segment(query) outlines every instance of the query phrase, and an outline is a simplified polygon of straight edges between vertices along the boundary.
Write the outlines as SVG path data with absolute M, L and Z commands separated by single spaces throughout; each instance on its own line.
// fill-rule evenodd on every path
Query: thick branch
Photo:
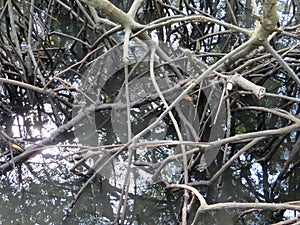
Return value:
M 96 9 L 100 10 L 113 20 L 117 21 L 125 27 L 131 27 L 133 30 L 136 29 L 144 27 L 140 24 L 134 21 L 134 18 L 124 12 L 112 4 L 110 1 L 106 0 L 80 0 L 83 2 L 91 6 L 96 8 Z
M 228 81 L 228 82 L 232 82 L 234 84 L 239 86 L 245 90 L 247 90 L 252 91 L 255 96 L 259 99 L 263 98 L 266 92 L 266 90 L 264 87 L 260 86 L 257 85 L 249 81 L 240 75 L 239 74 L 235 74 L 229 78 Z

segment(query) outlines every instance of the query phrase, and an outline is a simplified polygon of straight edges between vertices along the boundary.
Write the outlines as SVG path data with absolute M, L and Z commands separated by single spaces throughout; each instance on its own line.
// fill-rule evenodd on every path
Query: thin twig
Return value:
M 296 74 L 290 67 L 282 58 L 272 47 L 269 43 L 270 42 L 266 42 L 268 41 L 264 42 L 264 46 L 269 53 L 271 53 L 271 54 L 278 62 L 284 69 L 289 75 L 297 84 L 299 87 L 300 85 L 300 80 Z
M 163 103 L 166 108 L 170 107 L 162 94 L 158 85 L 155 78 L 154 67 L 154 58 L 155 54 L 156 46 L 154 43 L 150 48 L 151 52 L 150 59 L 150 75 L 152 83 L 155 89 Z M 185 147 L 184 145 L 180 145 L 181 151 L 183 155 L 183 161 L 184 179 L 184 183 L 187 184 L 188 183 L 187 158 L 185 152 Z M 183 138 L 178 124 L 172 112 L 170 110 L 169 113 L 168 113 L 170 117 L 174 127 L 179 140 L 179 141 L 183 142 Z M 187 217 L 186 213 L 187 203 L 188 198 L 184 198 L 184 203 L 182 217 L 182 224 L 186 224 Z M 188 194 L 186 190 L 185 191 L 184 195 L 187 196 Z

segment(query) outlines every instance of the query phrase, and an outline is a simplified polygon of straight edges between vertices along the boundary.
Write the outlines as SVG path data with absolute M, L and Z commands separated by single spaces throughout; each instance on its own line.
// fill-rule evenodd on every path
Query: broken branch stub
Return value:
M 255 84 L 251 82 L 245 78 L 238 74 L 234 74 L 228 79 L 228 83 L 231 83 L 235 85 L 239 86 L 245 90 L 251 91 L 255 96 L 259 99 L 263 98 L 265 95 L 266 91 L 265 87 L 260 86 Z

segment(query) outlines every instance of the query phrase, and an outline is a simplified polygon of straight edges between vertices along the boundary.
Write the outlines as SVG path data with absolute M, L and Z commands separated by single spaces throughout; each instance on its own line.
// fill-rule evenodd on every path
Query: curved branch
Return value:
M 292 205 L 287 203 L 278 203 L 280 204 L 272 203 L 247 203 L 230 202 L 226 203 L 220 203 L 204 206 L 200 206 L 197 211 L 196 215 L 194 218 L 192 225 L 196 224 L 197 221 L 199 216 L 204 213 L 211 211 L 222 210 L 241 209 L 251 209 L 256 208 L 266 210 L 276 211 L 279 210 L 295 210 L 300 211 L 300 206 L 296 205 Z
M 203 207 L 208 206 L 207 202 L 206 201 L 202 195 L 196 188 L 183 184 L 171 184 L 166 187 L 167 188 L 183 188 L 189 190 L 195 194 L 199 201 L 202 208 Z
M 89 5 L 94 7 L 99 10 L 103 11 L 107 16 L 123 25 L 123 27 L 130 27 L 133 29 L 138 29 L 144 27 L 144 26 L 136 22 L 135 21 L 129 14 L 127 14 L 118 8 L 109 1 L 107 0 L 80 0 L 83 2 Z

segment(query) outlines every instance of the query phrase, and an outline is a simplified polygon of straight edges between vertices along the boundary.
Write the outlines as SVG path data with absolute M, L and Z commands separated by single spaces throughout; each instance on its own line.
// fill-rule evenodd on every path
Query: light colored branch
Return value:
M 172 16 L 163 18 L 148 24 L 147 26 L 143 27 L 141 27 L 142 29 L 136 33 L 135 33 L 133 37 L 137 36 L 146 31 L 155 29 L 168 25 L 181 22 L 193 21 L 197 21 L 213 23 L 226 27 L 228 29 L 233 30 L 237 32 L 240 32 L 248 36 L 251 36 L 251 32 L 248 30 L 219 20 L 208 17 L 201 15 L 184 16 L 180 16 L 176 15 L 178 16 Z
M 138 23 L 130 16 L 118 8 L 109 1 L 107 0 L 80 0 L 83 2 L 87 4 L 96 8 L 97 9 L 102 11 L 103 12 L 113 20 L 117 21 L 118 22 L 124 26 L 122 27 L 130 27 L 133 29 L 137 29 L 142 27 L 144 26 Z
M 158 167 L 157 168 L 154 173 L 153 176 L 153 178 L 154 180 L 158 178 L 159 174 L 161 171 L 168 163 L 176 160 L 177 161 L 181 159 L 184 155 L 186 156 L 191 155 L 197 153 L 198 153 L 205 150 L 205 147 L 201 147 L 202 146 L 201 144 L 200 148 L 195 148 L 187 151 L 183 153 L 180 153 L 175 155 L 171 155 L 166 158 L 162 161 L 151 166 L 154 168 Z M 138 165 L 143 165 L 142 163 L 138 163 Z M 209 145 L 210 144 L 206 145 L 209 146 Z
M 284 69 L 289 75 L 297 84 L 299 87 L 300 85 L 300 80 L 296 74 L 282 58 L 272 47 L 268 42 L 264 42 L 264 46 L 269 53 L 271 53 L 271 54 L 278 62 Z
M 56 2 L 62 6 L 68 11 L 71 13 L 69 14 L 73 14 L 72 15 L 83 23 L 84 23 L 84 20 L 70 7 L 66 4 L 60 0 L 55 0 Z
M 236 153 L 220 168 L 213 176 L 209 181 L 209 184 L 211 184 L 217 180 L 224 172 L 234 161 L 235 160 L 241 155 L 245 152 L 247 151 L 255 145 L 265 138 L 266 137 L 259 137 L 255 138 L 250 142 L 242 148 Z
M 202 142 L 198 142 L 199 149 L 194 149 L 186 152 L 187 156 L 188 155 L 201 151 L 205 151 L 206 152 L 210 150 L 225 144 L 231 143 L 235 143 L 244 141 L 248 141 L 254 139 L 253 142 L 251 142 L 243 148 L 242 152 L 246 150 L 261 140 L 262 137 L 276 136 L 281 135 L 295 131 L 299 131 L 300 127 L 300 121 L 296 124 L 281 128 L 277 129 L 260 131 L 246 133 L 244 134 L 240 134 L 226 138 L 211 142 L 204 143 Z M 159 163 L 157 168 L 153 176 L 154 180 L 158 176 L 159 172 L 163 169 L 166 164 L 175 160 L 178 160 L 183 157 L 183 153 L 175 155 L 171 155 Z M 213 177 L 212 180 L 189 183 L 191 185 L 209 185 L 218 178 L 221 173 Z M 197 142 L 192 143 L 186 142 L 181 143 L 179 142 L 173 142 L 173 144 L 177 143 L 186 145 L 197 146 Z M 165 145 L 172 145 L 168 140 Z M 285 113 L 283 113 L 277 112 L 281 115 Z
M 196 188 L 183 184 L 171 184 L 166 187 L 168 188 L 183 188 L 189 190 L 195 194 L 199 201 L 201 206 L 206 206 L 208 205 L 206 201 L 202 195 Z
M 128 27 L 125 28 L 124 42 L 123 55 L 123 59 L 125 78 L 125 92 L 126 106 L 127 128 L 127 140 L 129 143 L 132 137 L 131 128 L 131 122 L 130 117 L 131 119 L 130 110 L 130 106 L 129 85 L 129 65 L 130 61 L 129 54 L 129 42 L 131 31 L 132 30 Z M 121 193 L 117 210 L 117 214 L 115 218 L 115 223 L 117 224 L 119 220 L 120 214 L 123 206 L 123 210 L 121 218 L 121 224 L 124 224 L 125 215 L 126 211 L 130 181 L 131 165 L 132 163 L 133 151 L 132 147 L 128 147 L 128 161 L 126 169 L 126 173 Z
M 31 0 L 30 10 L 29 21 L 28 36 L 27 40 L 28 39 L 27 43 L 28 51 L 29 54 L 32 62 L 33 62 L 34 68 L 34 76 L 36 73 L 38 77 L 41 81 L 44 86 L 46 83 L 44 78 L 42 75 L 40 70 L 38 66 L 37 60 L 36 60 L 32 50 L 32 44 L 31 46 L 32 39 L 32 35 L 33 31 L 32 30 L 33 26 L 34 4 L 34 0 Z M 29 66 L 31 66 L 30 64 Z
M 298 123 L 299 124 L 294 124 L 289 126 L 277 129 L 260 131 L 245 133 L 247 134 L 240 134 L 230 137 L 215 141 L 207 143 L 209 146 L 205 147 L 205 151 L 209 151 L 209 150 L 227 143 L 235 143 L 239 142 L 248 141 L 257 138 L 275 136 L 287 134 L 292 132 L 299 131 L 300 129 L 300 124 Z M 200 185 L 204 185 L 207 186 L 211 184 L 211 180 L 207 180 L 203 181 L 198 181 L 189 183 L 189 185 L 196 186 Z
M 52 79 L 57 80 L 59 81 L 66 86 L 68 86 L 72 88 L 84 96 L 88 100 L 93 104 L 95 104 L 95 101 L 90 97 L 82 90 L 75 86 L 69 83 L 65 80 L 60 78 L 61 77 L 55 77 Z
M 0 83 L 4 83 L 18 86 L 27 89 L 40 93 L 51 96 L 56 96 L 56 93 L 51 90 L 43 89 L 45 88 L 40 88 L 36 86 L 26 83 L 15 80 L 4 78 L 0 78 Z
M 156 49 L 156 45 L 154 44 L 153 43 L 151 47 L 150 45 L 151 50 L 150 57 L 150 66 L 149 64 L 150 70 L 150 77 L 153 84 L 154 88 L 158 94 L 163 103 L 166 108 L 168 108 L 168 104 L 160 90 L 159 86 L 156 81 L 155 77 L 154 68 L 154 61 Z M 186 154 L 185 147 L 184 145 L 180 145 L 180 148 L 183 155 L 182 159 L 183 159 L 184 180 L 184 183 L 187 184 L 188 182 L 188 175 L 187 158 Z M 179 140 L 179 141 L 183 142 L 183 138 L 178 124 L 171 110 L 170 112 L 168 113 L 170 117 L 174 127 Z M 186 213 L 187 203 L 188 198 L 186 197 L 184 199 L 184 204 L 182 210 L 182 224 L 185 225 L 187 222 L 187 217 Z M 184 196 L 189 196 L 186 190 L 184 192 Z
M 190 90 L 191 90 L 199 83 L 204 79 L 213 71 L 216 69 L 226 61 L 228 57 L 230 57 L 238 52 L 247 44 L 252 44 L 254 40 L 250 40 L 231 52 L 225 57 L 224 57 L 211 66 L 201 75 L 195 80 L 191 82 L 191 84 L 171 103 L 168 108 L 166 108 L 156 120 L 146 128 L 132 138 L 130 142 L 129 142 L 117 151 L 114 156 L 113 156 L 108 160 L 100 167 L 97 170 L 95 174 L 101 171 L 113 158 L 118 156 L 122 152 L 128 148 L 128 146 L 132 144 L 132 141 L 135 141 L 139 139 L 146 133 L 155 127 L 168 113 L 171 110 L 177 105 L 179 101 L 185 97 Z M 212 147 L 220 146 L 225 143 L 232 142 L 236 142 L 247 139 L 263 136 L 277 135 L 287 133 L 289 133 L 300 129 L 299 128 L 300 124 L 295 124 L 283 128 L 272 130 L 268 130 L 248 133 L 246 134 L 242 134 L 231 137 L 213 142 Z M 89 180 L 95 179 L 93 175 Z
M 213 147 L 222 145 L 228 143 L 236 143 L 247 140 L 252 139 L 259 137 L 266 136 L 276 136 L 285 134 L 290 133 L 295 131 L 299 131 L 300 127 L 300 124 L 298 123 L 292 125 L 276 129 L 274 129 L 259 131 L 251 132 L 242 134 L 238 134 L 234 136 L 229 137 L 225 139 L 221 139 L 213 142 L 210 142 L 211 146 L 207 148 L 213 148 Z
M 133 157 L 135 149 L 134 144 L 130 146 L 129 145 L 128 158 L 128 162 L 126 168 L 126 173 L 122 190 L 122 193 L 120 199 L 120 203 L 122 203 L 122 197 L 125 193 L 125 198 L 123 204 L 123 210 L 121 220 L 121 224 L 124 224 L 126 212 L 127 211 L 126 208 L 128 205 L 128 201 L 129 189 L 131 182 L 130 183 L 131 173 L 132 169 L 131 169 Z M 118 217 L 116 217 L 115 220 L 115 224 L 119 223 L 118 222 Z
M 114 27 L 118 25 L 117 24 L 107 19 L 99 17 L 97 12 L 94 7 L 90 6 L 89 5 L 89 9 L 91 13 L 91 15 L 96 23 L 97 24 L 106 24 Z
M 48 34 L 51 35 L 56 35 L 69 38 L 70 39 L 74 40 L 81 43 L 82 44 L 88 47 L 89 48 L 91 48 L 91 45 L 81 39 L 74 36 L 72 36 L 68 34 L 60 32 L 54 31 Z M 73 68 L 73 65 L 72 66 Z
M 153 84 L 154 88 L 158 94 L 163 103 L 166 108 L 170 107 L 169 106 L 162 93 L 161 92 L 159 87 L 156 81 L 154 71 L 154 64 L 155 46 L 152 46 L 151 50 L 150 61 L 150 77 Z M 176 131 L 176 133 L 180 142 L 183 142 L 183 138 L 178 124 L 172 112 L 170 111 L 169 110 L 169 115 Z M 180 145 L 181 147 L 181 151 L 183 155 L 184 174 L 185 179 L 185 183 L 189 182 L 188 181 L 187 162 L 187 158 L 185 152 L 185 147 L 184 145 Z
M 88 20 L 93 27 L 95 27 L 96 23 L 94 21 L 90 16 L 86 10 L 81 3 L 80 0 L 75 0 L 80 9 Z
M 295 102 L 300 103 L 300 99 L 298 98 L 291 97 L 289 96 L 276 94 L 270 93 L 266 93 L 265 96 L 277 98 L 280 98 Z M 239 92 L 242 94 L 249 94 L 246 92 Z
M 263 107 L 255 106 L 246 106 L 241 109 L 246 110 L 256 110 L 271 113 L 278 116 L 294 122 L 300 124 L 300 119 L 299 119 L 293 115 L 286 111 L 282 109 L 272 109 Z
M 61 71 L 56 74 L 55 75 L 53 78 L 51 78 L 45 86 L 45 88 L 50 85 L 51 82 L 56 79 L 56 77 L 60 76 L 64 74 L 70 70 L 74 67 L 75 67 L 81 64 L 86 61 L 87 61 L 87 59 L 97 51 L 102 48 L 104 47 L 102 45 L 98 47 L 97 48 L 90 52 L 83 58 L 78 62 L 75 63 L 71 65 L 65 69 Z
M 264 49 L 263 46 L 260 48 L 256 50 L 253 55 L 248 55 L 248 60 L 246 61 L 241 65 L 237 67 L 230 72 L 235 73 L 246 67 L 259 61 L 272 56 L 270 53 L 264 54 L 260 56 L 253 58 L 255 54 L 263 52 Z M 281 57 L 283 57 L 289 53 L 290 53 L 296 48 L 300 46 L 300 44 L 294 46 L 285 48 L 278 50 L 278 53 L 282 53 Z M 258 66 L 253 68 L 252 70 L 264 67 L 268 64 L 271 63 L 277 59 L 273 58 L 268 61 L 266 61 Z M 251 69 L 249 72 L 249 70 L 245 73 L 242 74 L 247 74 L 251 73 Z
M 234 11 L 232 8 L 230 3 L 229 0 L 226 0 L 226 7 L 228 10 L 232 19 L 232 21 L 236 26 L 238 24 Z
M 132 18 L 134 18 L 137 11 L 139 7 L 144 0 L 134 0 L 133 4 L 132 4 L 130 9 L 127 14 L 129 16 Z
M 124 42 L 123 55 L 123 59 L 125 78 L 125 94 L 126 102 L 127 108 L 126 106 L 127 120 L 127 141 L 130 141 L 131 139 L 131 130 L 130 111 L 130 106 L 129 87 L 129 66 L 130 62 L 129 53 L 129 42 L 131 31 L 131 29 L 130 28 L 126 28 L 125 31 Z
M 264 87 L 260 86 L 257 85 L 249 81 L 240 75 L 239 74 L 235 74 L 231 76 L 227 79 L 227 82 L 232 83 L 238 86 L 239 86 L 245 90 L 252 91 L 253 94 L 259 99 L 263 98 L 265 94 L 266 90 Z
M 275 211 L 282 210 L 295 210 L 300 211 L 300 206 L 296 205 L 293 205 L 285 203 L 245 203 L 233 202 L 230 202 L 226 203 L 220 203 L 203 206 L 199 207 L 192 223 L 192 225 L 196 225 L 198 220 L 199 222 L 199 216 L 204 213 L 211 211 L 222 210 L 230 210 L 251 209 L 255 208 L 265 210 Z
M 168 112 L 169 111 L 175 107 L 179 102 L 181 100 L 197 85 L 213 72 L 219 68 L 228 60 L 232 57 L 233 57 L 241 51 L 243 51 L 244 48 L 248 46 L 251 46 L 255 40 L 251 39 L 249 40 L 240 46 L 229 53 L 225 56 L 209 67 L 199 76 L 194 80 L 190 82 L 189 86 L 183 91 L 181 93 L 171 104 L 160 116 L 158 119 L 161 120 Z

